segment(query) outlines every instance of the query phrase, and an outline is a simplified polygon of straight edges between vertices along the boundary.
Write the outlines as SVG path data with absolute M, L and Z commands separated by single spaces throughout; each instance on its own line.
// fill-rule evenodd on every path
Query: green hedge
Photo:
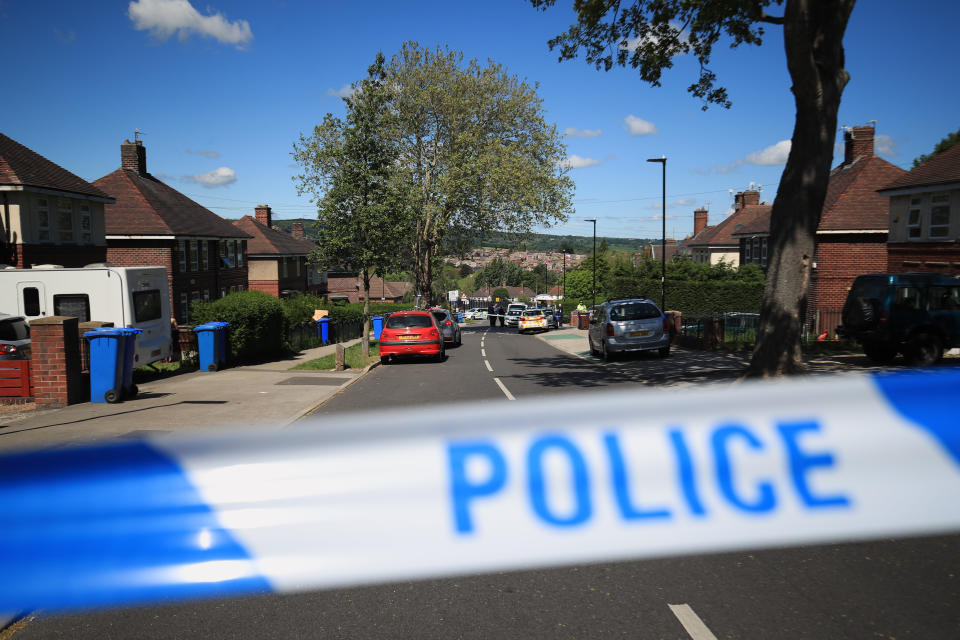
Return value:
M 732 281 L 709 281 L 703 282 L 673 281 L 667 280 L 666 310 L 680 311 L 685 317 L 701 317 L 726 312 L 736 312 L 759 313 L 762 304 L 764 284 Z M 645 280 L 639 282 L 637 289 L 640 295 L 651 299 L 659 304 L 661 296 L 661 285 L 659 281 Z
M 327 310 L 331 321 L 338 322 L 358 321 L 363 321 L 363 303 L 331 303 L 312 295 L 293 297 L 282 302 L 284 311 L 291 325 L 301 324 L 312 320 L 316 310 Z M 370 316 L 381 315 L 412 308 L 409 303 L 393 303 L 370 302 Z
M 228 322 L 229 349 L 232 360 L 236 362 L 249 361 L 278 356 L 289 351 L 288 336 L 289 321 L 280 300 L 266 293 L 257 291 L 245 291 L 232 294 L 212 302 L 195 302 L 191 307 L 191 317 L 197 325 L 211 321 Z

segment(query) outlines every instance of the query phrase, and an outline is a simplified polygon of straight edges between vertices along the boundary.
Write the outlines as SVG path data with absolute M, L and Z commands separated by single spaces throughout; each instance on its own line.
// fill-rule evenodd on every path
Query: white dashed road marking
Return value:
M 694 640 L 717 640 L 716 637 L 697 615 L 688 604 L 667 604 L 670 609 L 680 622 L 689 635 Z
M 484 359 L 484 363 L 486 367 L 489 372 L 493 372 L 493 369 L 490 364 L 489 361 L 485 360 Z
M 506 387 L 500 380 L 500 379 L 494 376 L 494 380 L 503 392 L 507 398 L 507 399 L 512 401 L 516 399 L 514 397 Z

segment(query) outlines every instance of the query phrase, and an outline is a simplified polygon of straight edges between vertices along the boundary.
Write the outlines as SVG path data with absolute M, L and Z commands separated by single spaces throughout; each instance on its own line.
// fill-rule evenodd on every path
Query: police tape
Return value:
M 954 531 L 960 530 L 960 428 L 956 411 L 960 371 L 944 371 L 812 378 L 664 391 L 575 394 L 516 402 L 505 417 L 500 405 L 483 404 L 412 412 L 357 416 L 301 424 L 285 429 L 145 440 L 21 453 L 0 458 L 0 610 L 67 610 L 202 597 L 301 590 L 547 566 Z

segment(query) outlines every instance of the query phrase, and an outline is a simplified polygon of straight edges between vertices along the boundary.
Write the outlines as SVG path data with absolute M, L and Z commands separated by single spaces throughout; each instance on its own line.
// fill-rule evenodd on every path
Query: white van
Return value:
M 39 265 L 30 269 L 0 268 L 0 312 L 21 316 L 29 321 L 42 317 L 55 315 L 76 317 L 82 322 L 93 320 L 112 322 L 115 327 L 132 327 L 142 329 L 136 340 L 135 367 L 171 357 L 171 317 L 167 271 L 165 267 L 118 267 L 107 264 L 94 264 L 81 268 L 66 268 L 56 265 Z

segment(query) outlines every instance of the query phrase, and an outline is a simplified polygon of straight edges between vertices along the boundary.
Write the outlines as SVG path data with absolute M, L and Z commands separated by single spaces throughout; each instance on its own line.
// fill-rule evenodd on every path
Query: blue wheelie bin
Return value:
M 133 382 L 132 378 L 137 335 L 143 332 L 137 328 L 121 328 L 120 330 L 123 334 L 124 349 L 122 375 L 122 394 L 124 398 L 132 398 L 136 396 L 138 392 L 138 388 Z
M 322 342 L 325 344 L 329 342 L 329 328 L 330 318 L 327 317 L 319 319 L 318 324 L 318 332 Z
M 372 316 L 373 337 L 375 340 L 379 340 L 382 332 L 384 320 L 384 316 Z
M 122 400 L 123 390 L 123 373 L 126 348 L 124 330 L 116 328 L 103 328 L 85 332 L 84 336 L 89 342 L 91 403 L 114 403 Z
M 216 359 L 217 339 L 217 328 L 211 323 L 204 323 L 193 328 L 198 337 L 198 346 L 200 365 L 201 371 L 216 371 L 219 367 Z
M 213 325 L 216 334 L 215 347 L 215 355 L 214 360 L 220 369 L 225 368 L 227 360 L 227 332 L 228 322 L 214 321 L 207 324 Z

